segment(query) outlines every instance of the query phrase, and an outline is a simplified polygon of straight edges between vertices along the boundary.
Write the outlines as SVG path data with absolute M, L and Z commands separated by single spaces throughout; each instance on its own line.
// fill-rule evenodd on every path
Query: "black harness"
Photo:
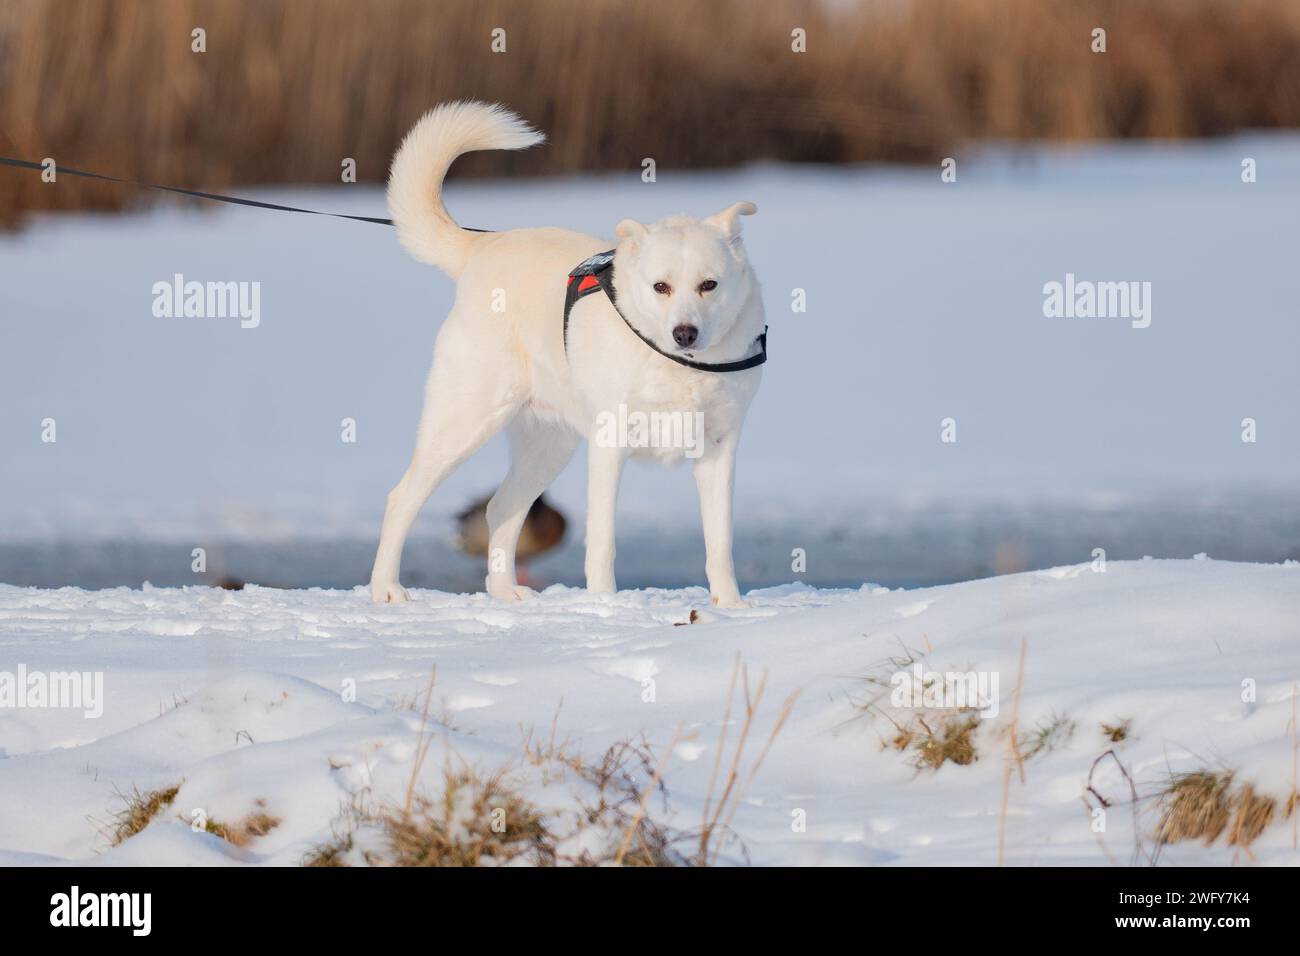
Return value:
M 590 257 L 571 271 L 568 277 L 564 311 L 564 347 L 567 355 L 567 335 L 572 308 L 578 300 L 596 292 L 603 290 L 617 313 L 628 327 L 641 341 L 658 354 L 676 363 L 696 370 L 716 372 L 732 372 L 750 369 L 764 364 L 767 360 L 766 343 L 766 329 L 757 337 L 758 353 L 738 361 L 711 364 L 692 360 L 663 351 L 653 342 L 633 326 L 618 306 L 613 285 L 614 267 L 614 249 Z

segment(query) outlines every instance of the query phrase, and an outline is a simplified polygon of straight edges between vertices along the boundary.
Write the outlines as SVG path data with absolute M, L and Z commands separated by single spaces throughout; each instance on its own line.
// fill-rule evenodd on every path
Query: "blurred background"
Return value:
M 403 132 L 431 105 L 458 97 L 502 102 L 548 133 L 548 144 L 523 154 L 472 154 L 454 167 L 445 200 L 461 223 L 488 229 L 553 224 L 609 236 L 619 218 L 709 213 L 743 197 L 761 207 L 744 229 L 769 310 L 771 359 L 744 435 L 737 485 L 737 561 L 743 588 L 796 580 L 824 586 L 923 585 L 1090 559 L 1193 555 L 1266 561 L 1300 557 L 1299 331 L 1300 5 L 1291 0 L 838 0 L 834 2 L 639 0 L 208 2 L 181 0 L 8 0 L 0 9 L 0 155 L 358 215 L 384 216 L 385 168 Z M 366 581 L 385 496 L 408 460 L 434 335 L 453 298 L 450 279 L 407 258 L 386 227 L 185 201 L 139 189 L 0 166 L 0 582 L 38 586 L 220 583 L 347 587 Z M 702 584 L 703 550 L 689 469 L 630 468 L 620 501 L 620 586 Z M 494 442 L 433 495 L 407 547 L 404 581 L 456 591 L 481 588 L 482 564 L 456 547 L 462 513 L 505 474 L 505 448 Z M 1152 324 L 1044 318 L 1042 286 L 1069 273 L 1091 280 L 1152 282 Z M 155 318 L 151 286 L 181 273 L 189 280 L 260 282 L 262 324 L 241 330 L 238 320 Z M 530 567 L 533 584 L 582 584 L 583 453 L 546 498 L 569 519 L 568 535 Z M 943 419 L 956 421 L 956 443 L 939 441 Z M 356 160 L 357 183 L 341 182 L 343 160 Z M 956 182 L 940 180 L 944 158 L 956 158 Z M 193 548 L 205 548 L 207 571 L 192 572 Z M 1243 418 L 1256 421 L 1257 441 L 1241 441 Z M 344 418 L 356 421 L 356 442 L 341 441 Z M 57 442 L 41 441 L 46 418 L 56 421 Z

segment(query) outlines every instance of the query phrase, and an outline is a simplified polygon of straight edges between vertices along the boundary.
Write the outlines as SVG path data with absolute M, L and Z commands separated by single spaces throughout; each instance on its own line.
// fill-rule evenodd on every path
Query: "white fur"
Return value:
M 407 600 L 398 579 L 402 545 L 419 510 L 440 481 L 499 431 L 508 430 L 512 459 L 509 473 L 488 505 L 489 569 L 485 588 L 495 597 L 514 601 L 530 595 L 515 579 L 515 546 L 528 509 L 569 461 L 581 437 L 590 440 L 585 570 L 589 592 L 614 592 L 615 505 L 621 470 L 628 455 L 646 455 L 671 463 L 683 459 L 683 449 L 607 447 L 595 439 L 599 419 L 623 406 L 631 412 L 702 413 L 703 443 L 694 462 L 706 547 L 706 572 L 714 605 L 743 607 L 732 562 L 732 499 L 735 453 L 744 416 L 761 379 L 760 369 L 723 373 L 688 369 L 654 353 L 629 330 L 602 292 L 582 298 L 572 311 L 566 357 L 562 321 L 567 275 L 574 266 L 611 245 L 603 239 L 550 227 L 480 234 L 463 230 L 447 215 L 440 198 L 442 179 L 455 156 L 475 149 L 527 147 L 543 138 L 501 106 L 455 102 L 430 111 L 407 135 L 393 162 L 387 196 L 401 242 L 416 258 L 436 265 L 458 280 L 456 301 L 438 336 L 412 463 L 389 496 L 370 587 L 377 603 Z M 740 241 L 737 217 L 757 211 L 750 203 L 737 203 L 705 220 L 676 216 L 648 226 L 627 219 L 616 226 L 615 287 L 623 314 L 661 349 L 713 364 L 749 356 L 765 324 L 759 288 Z M 698 327 L 697 342 L 684 352 L 674 343 L 673 328 L 682 324 Z M 706 278 L 719 283 L 714 291 L 698 291 Z M 672 294 L 655 293 L 656 282 L 668 282 Z

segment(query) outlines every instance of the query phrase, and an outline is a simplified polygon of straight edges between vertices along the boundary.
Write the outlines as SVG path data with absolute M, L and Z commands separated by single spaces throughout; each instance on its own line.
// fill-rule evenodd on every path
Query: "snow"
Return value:
M 1006 860 L 1024 864 L 1128 863 L 1133 844 L 1127 786 L 1108 760 L 1093 782 L 1114 801 L 1101 842 L 1081 801 L 1090 765 L 1106 747 L 1099 724 L 1131 718 L 1133 735 L 1115 748 L 1146 796 L 1175 772 L 1221 766 L 1282 801 L 1291 787 L 1290 694 L 1300 675 L 1300 566 L 1230 563 L 1199 556 L 1194 560 L 1109 561 L 1100 573 L 1087 564 L 919 590 L 815 589 L 797 583 L 750 593 L 750 610 L 713 611 L 703 589 L 626 591 L 604 598 L 556 585 L 531 602 L 504 605 L 484 597 L 419 590 L 408 606 L 373 606 L 363 590 L 35 589 L 0 586 L 0 671 L 103 671 L 103 715 L 94 720 L 71 708 L 0 708 L 0 863 L 295 864 L 330 836 L 356 799 L 401 804 L 420 741 L 421 714 L 405 705 L 422 693 L 436 664 L 431 714 L 438 720 L 419 788 L 436 799 L 448 760 L 490 772 L 506 767 L 523 794 L 556 812 L 574 811 L 583 796 L 581 781 L 546 779 L 520 755 L 525 735 L 566 739 L 587 758 L 643 733 L 658 757 L 681 732 L 664 770 L 668 808 L 655 797 L 646 808 L 657 821 L 687 830 L 699 824 L 735 658 L 768 678 L 748 756 L 764 741 L 786 696 L 802 691 L 734 820 L 748 857 L 758 864 L 989 864 L 995 859 L 1005 743 L 1021 641 L 1027 648 L 1019 725 L 1026 730 L 1061 715 L 1077 723 L 1073 736 L 1026 762 L 1026 783 L 1012 780 L 1007 821 Z M 989 671 L 999 676 L 999 713 L 980 722 L 975 763 L 918 772 L 905 756 L 881 745 L 891 726 L 858 706 L 879 692 L 863 678 L 890 674 L 904 650 L 921 652 L 927 670 Z M 178 797 L 144 831 L 112 849 L 104 830 L 123 793 L 178 785 Z M 282 823 L 241 849 L 190 826 L 196 810 L 207 820 L 239 820 L 261 807 Z M 1251 849 L 1258 863 L 1295 864 L 1289 822 L 1275 822 Z M 1221 864 L 1235 857 L 1221 842 L 1210 848 L 1181 843 L 1165 849 L 1162 862 Z M 742 862 L 740 843 L 731 842 L 721 861 Z M 1141 821 L 1148 833 L 1155 820 L 1148 800 Z M 806 812 L 806 832 L 791 827 L 798 810 Z

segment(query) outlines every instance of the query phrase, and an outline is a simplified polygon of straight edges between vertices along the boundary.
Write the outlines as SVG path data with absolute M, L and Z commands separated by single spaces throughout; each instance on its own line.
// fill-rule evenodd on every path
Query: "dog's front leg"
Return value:
M 624 449 L 616 447 L 603 447 L 596 441 L 590 441 L 588 447 L 588 503 L 585 568 L 587 588 L 590 593 L 614 593 L 617 589 L 614 569 L 615 559 L 615 524 L 617 493 L 626 454 Z
M 722 608 L 741 608 L 750 606 L 741 598 L 736 579 L 732 554 L 733 540 L 732 506 L 737 438 L 729 435 L 718 444 L 705 450 L 694 466 L 694 474 L 699 495 L 706 553 L 706 571 L 713 605 Z

